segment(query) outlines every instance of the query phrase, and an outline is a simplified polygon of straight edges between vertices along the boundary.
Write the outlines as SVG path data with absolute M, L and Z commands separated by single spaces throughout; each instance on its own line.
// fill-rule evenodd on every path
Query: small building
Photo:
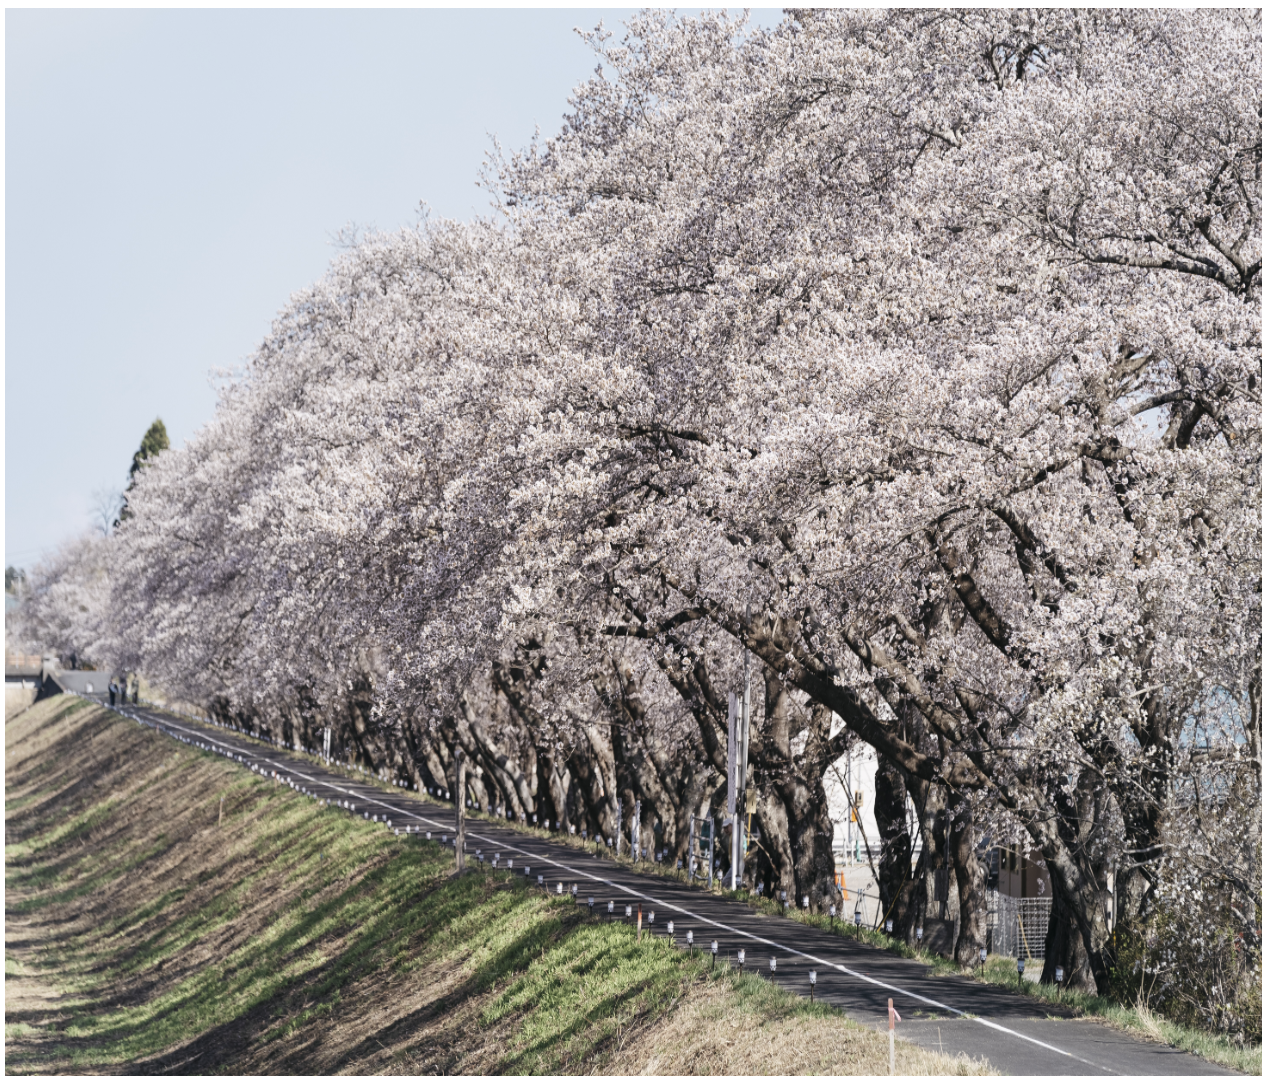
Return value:
M 1051 882 L 1045 861 L 1038 854 L 1024 854 L 1014 846 L 998 846 L 990 850 L 988 888 L 1007 896 L 1018 898 L 1051 898 Z

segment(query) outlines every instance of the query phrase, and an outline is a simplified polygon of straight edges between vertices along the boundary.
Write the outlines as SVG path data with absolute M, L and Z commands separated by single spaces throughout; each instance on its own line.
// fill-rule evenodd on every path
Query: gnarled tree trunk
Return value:
M 884 922 L 893 920 L 895 927 L 907 927 L 908 913 L 912 908 L 910 883 L 911 873 L 911 840 L 907 814 L 907 791 L 903 773 L 896 764 L 879 754 L 875 780 L 874 813 L 881 841 L 881 849 L 878 870 L 878 884 L 881 902 L 878 924 L 883 928 Z
M 953 820 L 951 824 L 952 854 L 959 904 L 959 928 L 956 940 L 954 958 L 963 968 L 970 969 L 980 963 L 980 950 L 986 947 L 987 918 L 986 895 L 987 870 L 977 851 L 972 809 L 966 797 L 958 791 L 952 791 L 948 797 Z

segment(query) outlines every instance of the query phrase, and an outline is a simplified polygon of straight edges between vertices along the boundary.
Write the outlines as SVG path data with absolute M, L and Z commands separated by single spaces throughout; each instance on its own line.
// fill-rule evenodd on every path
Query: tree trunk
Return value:
M 550 748 L 540 747 L 537 752 L 538 789 L 539 795 L 534 813 L 539 818 L 538 823 L 541 827 L 545 822 L 554 823 L 563 830 L 568 830 L 568 820 L 566 814 L 567 801 L 564 781 L 557 760 Z
M 794 861 L 788 815 L 778 790 L 770 786 L 768 791 L 760 798 L 759 815 L 762 838 L 760 842 L 766 857 L 760 861 L 759 869 L 764 875 L 761 880 L 768 895 L 773 895 L 778 899 L 778 890 L 785 890 L 788 901 L 795 905 L 797 901 L 797 886 L 794 873 Z
M 652 754 L 650 727 L 635 674 L 627 668 L 617 668 L 618 683 L 617 694 L 610 689 L 604 679 L 595 680 L 596 690 L 617 719 L 611 727 L 611 740 L 615 758 L 622 771 L 629 807 L 638 799 L 665 822 L 665 827 L 674 832 L 678 806 L 667 777 L 659 770 L 658 761 L 664 761 L 664 755 Z
M 453 800 L 455 796 L 456 767 L 454 753 L 455 745 L 444 730 L 435 731 L 429 744 L 441 770 L 441 778 L 446 797 Z
M 1045 960 L 1040 982 L 1046 985 L 1055 985 L 1055 971 L 1058 966 L 1064 971 L 1064 986 L 1095 995 L 1097 989 L 1083 937 L 1071 910 L 1056 887 L 1053 875 L 1052 905 L 1045 945 Z
M 813 910 L 825 910 L 838 896 L 835 858 L 833 850 L 833 827 L 824 782 L 825 770 L 831 763 L 829 732 L 832 712 L 819 706 L 810 706 L 809 723 L 806 746 L 796 760 L 792 783 L 789 787 L 791 820 L 795 823 L 794 854 L 798 897 L 810 896 Z
M 912 907 L 909 886 L 911 871 L 911 843 L 906 811 L 907 791 L 902 771 L 889 759 L 879 754 L 875 782 L 874 813 L 881 841 L 878 881 L 881 903 L 879 927 L 884 928 L 884 922 L 892 919 L 896 927 L 906 927 L 908 912 Z
M 974 968 L 980 961 L 980 950 L 986 947 L 987 918 L 986 897 L 987 868 L 977 853 L 972 809 L 963 793 L 952 791 L 948 799 L 954 820 L 951 827 L 952 844 L 951 849 L 959 903 L 959 928 L 955 948 L 954 958 L 965 970 Z
M 937 896 L 940 887 L 938 871 L 943 861 L 943 845 L 941 841 L 946 795 L 943 786 L 912 776 L 905 779 L 919 819 L 921 846 L 912 880 L 912 894 L 906 918 L 906 926 L 897 928 L 899 935 L 910 944 L 915 942 L 916 927 L 923 927 L 925 918 L 938 918 Z
M 1106 917 L 1105 896 L 1105 876 L 1101 867 L 1093 865 L 1081 848 L 1073 850 L 1063 837 L 1053 814 L 1049 808 L 1040 814 L 1031 813 L 1026 818 L 1026 829 L 1044 855 L 1052 884 L 1053 898 L 1059 893 L 1081 936 L 1090 973 L 1100 994 L 1109 993 L 1110 971 L 1116 962 L 1114 949 Z
M 694 816 L 699 816 L 701 804 L 713 796 L 717 782 L 717 776 L 703 761 L 687 767 L 681 782 L 680 813 L 676 821 L 676 830 L 674 835 L 668 839 L 668 848 L 672 861 L 686 858 L 690 819 Z
M 429 775 L 429 779 L 437 789 L 435 795 L 440 795 L 450 792 L 452 784 L 449 779 L 447 770 L 440 755 L 439 750 L 442 745 L 440 740 L 426 735 L 422 744 L 422 750 L 424 766 Z
M 599 830 L 603 836 L 615 839 L 617 791 L 616 768 L 612 750 L 608 742 L 593 724 L 586 724 L 583 729 L 591 752 L 590 762 L 599 776 L 601 795 L 599 803 Z
M 816 911 L 836 897 L 835 862 L 832 850 L 832 824 L 823 783 L 824 770 L 828 764 L 828 724 L 832 715 L 825 709 L 813 708 L 807 719 L 807 745 L 797 760 L 792 755 L 793 717 L 796 706 L 779 674 L 764 666 L 764 725 L 756 746 L 751 746 L 751 769 L 760 780 L 763 805 L 760 810 L 764 848 L 769 853 L 768 869 L 775 871 L 775 880 L 765 883 L 774 890 L 783 890 L 794 905 L 809 896 Z M 821 738 L 820 725 L 825 725 Z
M 571 795 L 579 815 L 573 821 L 580 828 L 586 828 L 593 839 L 596 835 L 609 836 L 613 827 L 604 782 L 588 736 L 578 742 L 567 757 L 572 778 Z
M 518 765 L 492 737 L 482 722 L 472 714 L 471 708 L 466 701 L 462 701 L 470 734 L 478 745 L 479 756 L 485 768 L 494 775 L 497 785 L 505 795 L 509 809 L 520 818 L 534 811 L 534 807 L 529 782 Z

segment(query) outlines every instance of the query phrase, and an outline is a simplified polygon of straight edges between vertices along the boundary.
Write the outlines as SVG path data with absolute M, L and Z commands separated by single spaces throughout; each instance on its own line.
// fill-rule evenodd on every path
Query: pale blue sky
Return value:
M 423 199 L 437 215 L 469 218 L 486 206 L 476 178 L 493 134 L 508 148 L 558 131 L 571 89 L 591 74 L 595 61 L 572 28 L 604 22 L 618 30 L 628 10 L 272 11 L 6 11 L 5 562 L 30 568 L 45 551 L 90 525 L 95 492 L 123 487 L 131 457 L 147 425 L 160 414 L 177 446 L 211 417 L 215 399 L 208 373 L 244 362 L 290 294 L 318 278 L 333 253 L 331 238 L 348 224 L 390 229 L 414 222 Z M 754 21 L 772 26 L 780 13 L 764 9 Z

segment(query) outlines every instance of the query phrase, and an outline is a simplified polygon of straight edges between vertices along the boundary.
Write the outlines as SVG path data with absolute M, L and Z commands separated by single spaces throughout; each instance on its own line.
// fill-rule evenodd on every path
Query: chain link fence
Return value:
M 992 890 L 987 890 L 988 949 L 990 954 L 1029 959 L 1042 959 L 1051 911 L 1051 898 L 1017 898 Z

